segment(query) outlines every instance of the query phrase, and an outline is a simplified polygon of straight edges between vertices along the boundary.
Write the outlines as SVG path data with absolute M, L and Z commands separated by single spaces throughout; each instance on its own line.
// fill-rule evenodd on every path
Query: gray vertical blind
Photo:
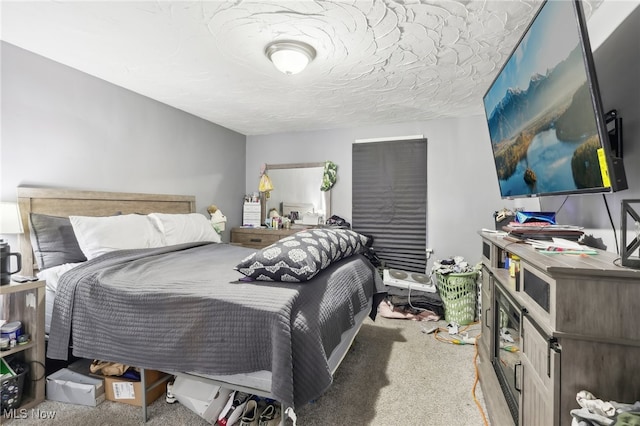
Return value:
M 427 139 L 362 143 L 352 144 L 353 177 L 352 188 L 352 227 L 354 231 L 374 237 L 373 248 L 386 267 L 416 272 L 425 272 L 426 265 L 427 181 Z

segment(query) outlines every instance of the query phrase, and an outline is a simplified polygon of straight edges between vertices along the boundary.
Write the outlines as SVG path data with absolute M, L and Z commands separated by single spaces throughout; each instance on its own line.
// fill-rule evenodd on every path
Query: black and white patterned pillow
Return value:
M 298 232 L 256 252 L 247 257 L 236 266 L 237 270 L 246 276 L 259 281 L 304 282 L 312 278 L 332 263 L 355 254 L 362 253 L 365 249 L 368 241 L 368 237 L 346 229 L 333 229 L 322 228 L 302 231 Z

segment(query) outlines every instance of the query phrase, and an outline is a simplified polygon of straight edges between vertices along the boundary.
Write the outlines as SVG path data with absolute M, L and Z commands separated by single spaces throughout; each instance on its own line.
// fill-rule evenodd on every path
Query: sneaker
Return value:
M 233 391 L 227 403 L 220 414 L 216 423 L 217 426 L 230 426 L 235 424 L 240 418 L 246 405 L 247 401 L 251 396 L 250 394 L 238 391 Z
M 166 402 L 172 404 L 176 402 L 177 400 L 174 394 L 173 393 L 173 385 L 174 383 L 175 382 L 171 381 L 167 383 L 166 388 L 166 399 L 165 397 Z
M 258 426 L 258 411 L 257 400 L 252 399 L 247 402 L 241 417 L 240 426 Z
M 234 406 L 238 406 L 246 402 L 252 395 L 244 392 L 236 391 L 234 397 L 233 404 Z
M 258 426 L 277 426 L 280 422 L 280 409 L 277 405 L 273 404 L 268 404 L 263 410 L 260 415 L 259 419 Z

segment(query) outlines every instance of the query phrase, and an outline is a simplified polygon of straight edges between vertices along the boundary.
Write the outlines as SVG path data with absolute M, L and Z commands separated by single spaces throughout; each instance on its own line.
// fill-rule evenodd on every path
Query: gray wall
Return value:
M 196 195 L 197 211 L 206 214 L 207 205 L 217 204 L 229 220 L 228 225 L 238 225 L 241 220 L 241 209 L 245 185 L 245 136 L 4 42 L 1 46 L 2 119 L 0 154 L 0 200 L 15 201 L 17 186 L 22 185 L 113 191 Z M 224 240 L 229 241 L 227 229 Z

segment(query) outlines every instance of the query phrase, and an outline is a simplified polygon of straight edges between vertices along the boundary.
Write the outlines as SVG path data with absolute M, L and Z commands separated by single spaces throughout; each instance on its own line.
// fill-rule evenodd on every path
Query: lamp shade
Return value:
M 314 48 L 306 43 L 298 41 L 277 41 L 268 45 L 265 50 L 265 54 L 272 62 L 277 69 L 282 72 L 289 75 L 296 74 L 304 70 L 309 63 L 315 58 L 316 52 Z
M 19 234 L 24 233 L 18 207 L 17 203 L 5 202 L 0 202 L 0 234 Z

